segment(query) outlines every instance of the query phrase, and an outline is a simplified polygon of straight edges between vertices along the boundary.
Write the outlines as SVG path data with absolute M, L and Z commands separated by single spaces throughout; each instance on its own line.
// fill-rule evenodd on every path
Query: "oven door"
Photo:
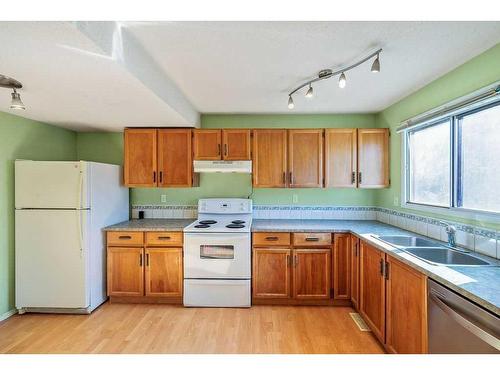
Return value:
M 251 250 L 250 233 L 184 233 L 184 278 L 189 279 L 250 279 L 251 275 Z

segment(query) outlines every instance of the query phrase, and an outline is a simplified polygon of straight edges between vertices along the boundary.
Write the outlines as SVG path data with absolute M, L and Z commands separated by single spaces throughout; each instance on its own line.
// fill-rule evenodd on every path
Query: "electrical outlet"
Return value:
M 294 203 L 298 203 L 298 196 L 297 194 L 293 194 L 292 197 L 292 202 Z
M 394 206 L 398 206 L 399 202 L 399 200 L 397 196 L 396 197 L 395 195 L 394 200 L 393 202 Z
M 161 203 L 166 203 L 167 199 L 166 194 L 161 194 Z

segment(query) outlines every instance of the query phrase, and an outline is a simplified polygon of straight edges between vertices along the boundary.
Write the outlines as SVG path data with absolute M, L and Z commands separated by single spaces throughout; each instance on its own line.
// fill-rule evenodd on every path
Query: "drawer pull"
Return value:
M 305 238 L 305 241 L 311 242 L 315 242 L 319 241 L 319 238 L 317 237 L 309 237 Z
M 159 236 L 158 239 L 161 240 L 169 240 L 172 238 L 169 236 Z
M 277 241 L 279 238 L 276 236 L 269 236 L 264 238 L 268 241 Z
M 119 239 L 124 240 L 128 240 L 132 238 L 130 235 L 122 235 L 118 237 Z

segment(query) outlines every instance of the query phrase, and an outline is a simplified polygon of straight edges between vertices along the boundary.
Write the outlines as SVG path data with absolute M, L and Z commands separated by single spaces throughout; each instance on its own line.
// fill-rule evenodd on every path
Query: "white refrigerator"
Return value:
M 89 313 L 106 300 L 106 258 L 105 235 L 101 228 L 129 219 L 129 191 L 121 183 L 121 167 L 114 165 L 82 161 L 70 162 L 15 160 L 15 254 L 16 306 L 20 313 L 29 312 L 48 312 Z

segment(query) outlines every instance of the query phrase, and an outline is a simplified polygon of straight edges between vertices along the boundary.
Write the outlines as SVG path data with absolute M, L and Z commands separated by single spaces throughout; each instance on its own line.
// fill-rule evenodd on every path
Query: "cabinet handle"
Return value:
M 292 185 L 293 183 L 293 176 L 291 170 L 289 173 L 289 184 Z
M 220 157 L 221 153 L 221 144 L 218 144 L 218 154 Z
M 275 236 L 269 236 L 264 238 L 268 241 L 277 241 L 279 238 Z
M 143 264 L 143 259 L 142 254 L 139 254 L 139 264 L 141 268 Z
M 295 268 L 298 264 L 298 256 L 296 255 L 294 255 L 294 262 Z
M 122 235 L 118 237 L 118 238 L 122 240 L 131 239 L 131 236 L 127 235 Z
M 384 263 L 383 259 L 380 259 L 380 273 L 383 277 L 384 275 Z
M 162 178 L 163 180 L 162 175 L 163 177 L 163 173 L 161 170 L 159 173 L 159 182 L 162 183 Z
M 289 254 L 287 254 L 286 257 L 286 262 L 287 266 L 291 266 L 291 259 Z
M 153 182 L 156 183 L 156 171 L 154 171 L 153 174 Z
M 286 172 L 283 172 L 283 184 L 286 185 Z
M 150 267 L 149 266 L 149 253 L 147 253 L 146 256 L 146 266 Z
M 169 236 L 159 236 L 158 239 L 163 240 L 169 240 L 172 238 Z
M 356 174 L 353 170 L 351 177 L 351 184 L 354 184 L 356 179 Z
M 388 280 L 389 280 L 389 270 L 390 264 L 387 262 L 385 262 L 385 279 Z
M 358 183 L 361 184 L 362 182 L 362 173 L 360 172 L 358 172 Z
M 305 241 L 311 242 L 315 242 L 319 241 L 319 238 L 315 237 L 309 237 L 305 238 Z
M 224 153 L 226 157 L 228 154 L 228 145 L 226 144 L 224 144 Z
M 359 255 L 358 248 L 358 244 L 356 241 L 354 245 L 355 247 L 355 256 L 357 257 Z

